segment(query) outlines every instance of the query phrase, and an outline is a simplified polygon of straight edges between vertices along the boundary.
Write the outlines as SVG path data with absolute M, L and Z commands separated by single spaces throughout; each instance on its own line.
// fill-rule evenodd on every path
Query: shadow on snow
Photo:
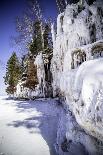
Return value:
M 56 141 L 57 131 L 58 120 L 59 116 L 58 115 L 60 111 L 60 106 L 57 106 L 56 102 L 52 100 L 46 101 L 41 101 L 37 100 L 39 101 L 28 101 L 20 102 L 16 103 L 16 109 L 18 113 L 32 112 L 36 110 L 37 114 L 36 116 L 34 113 L 32 117 L 29 117 L 23 120 L 15 120 L 12 122 L 6 125 L 11 126 L 18 128 L 20 127 L 24 127 L 29 130 L 30 134 L 40 133 L 45 141 L 46 141 L 48 145 L 50 150 L 50 154 L 52 155 L 56 155 L 55 148 L 54 150 L 54 145 Z M 51 103 L 55 102 L 54 103 L 54 104 Z M 49 105 L 48 103 L 49 101 Z

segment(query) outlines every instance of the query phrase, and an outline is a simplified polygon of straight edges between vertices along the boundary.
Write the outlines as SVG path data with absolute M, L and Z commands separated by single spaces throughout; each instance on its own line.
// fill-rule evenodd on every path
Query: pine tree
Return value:
M 16 90 L 16 85 L 17 85 L 19 78 L 20 80 L 21 74 L 21 66 L 19 61 L 15 52 L 13 52 L 12 56 L 10 58 L 7 63 L 6 70 L 6 74 L 4 78 L 5 83 L 7 86 L 6 90 L 7 94 L 11 95 L 15 95 L 14 94 Z
M 31 43 L 29 47 L 30 52 L 34 55 L 37 55 L 40 51 L 44 52 L 42 53 L 45 54 L 49 55 L 52 50 L 52 42 L 51 31 L 50 24 L 46 22 L 42 23 L 40 22 L 42 21 L 36 21 L 34 25 L 34 34 L 33 41 Z M 42 25 L 42 31 L 41 28 L 41 23 Z
M 37 20 L 34 24 L 34 31 L 33 36 L 33 40 L 30 44 L 29 48 L 30 52 L 34 55 L 35 55 L 39 54 L 37 53 L 43 50 L 43 42 L 42 35 L 41 26 L 41 22 Z
M 43 37 L 44 39 L 44 53 L 48 55 L 49 54 L 52 52 L 53 46 L 51 32 L 51 25 L 48 23 L 45 24 L 45 25 Z

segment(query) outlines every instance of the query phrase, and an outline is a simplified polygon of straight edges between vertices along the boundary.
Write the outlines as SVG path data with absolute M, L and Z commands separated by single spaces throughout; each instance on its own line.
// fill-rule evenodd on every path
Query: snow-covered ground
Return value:
M 54 100 L 43 100 L 41 101 L 40 99 L 35 101 L 17 101 L 9 100 L 4 97 L 0 97 L 0 155 L 51 155 L 56 155 L 55 148 L 54 150 L 54 145 L 56 141 L 57 132 L 58 118 L 60 111 L 60 106 L 58 106 Z

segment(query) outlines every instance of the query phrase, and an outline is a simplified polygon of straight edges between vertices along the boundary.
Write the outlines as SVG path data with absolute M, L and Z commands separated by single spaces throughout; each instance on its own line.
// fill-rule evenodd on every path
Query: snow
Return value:
M 54 150 L 54 145 L 56 142 L 56 137 L 58 120 L 58 116 L 61 110 L 59 108 L 54 100 L 39 100 L 41 99 L 34 101 L 17 101 L 9 100 L 4 97 L 0 97 L 0 153 L 3 153 L 3 155 L 43 155 L 41 154 L 50 155 L 56 155 L 55 148 Z
M 84 132 L 76 122 L 75 118 L 74 117 L 70 111 L 67 113 L 68 110 L 59 105 L 59 101 L 58 103 L 57 100 L 45 99 L 40 99 L 33 101 L 20 101 L 8 100 L 8 99 L 4 97 L 0 97 L 0 153 L 4 155 L 29 155 L 27 154 L 34 155 L 43 155 L 41 154 L 50 155 L 57 155 L 55 154 L 64 155 L 69 155 L 73 154 L 76 155 L 78 151 L 78 155 L 83 155 L 88 151 L 94 154 L 95 150 L 96 151 L 94 143 L 95 142 L 93 138 L 92 138 Z M 65 138 L 68 138 L 68 141 L 64 144 Z

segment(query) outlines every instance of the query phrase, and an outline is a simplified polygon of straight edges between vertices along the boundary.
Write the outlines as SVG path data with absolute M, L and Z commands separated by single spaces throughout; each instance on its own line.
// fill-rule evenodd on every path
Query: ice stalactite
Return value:
M 46 87 L 45 78 L 45 73 L 44 64 L 42 52 L 39 53 L 41 54 L 38 54 L 35 60 L 35 64 L 37 67 L 37 75 L 39 83 L 38 88 L 39 88 L 38 92 L 41 94 L 37 96 L 45 97 L 45 91 Z
M 51 24 L 51 30 L 52 36 L 53 46 L 54 46 L 56 38 L 56 33 L 54 28 L 54 24 L 55 23 Z

